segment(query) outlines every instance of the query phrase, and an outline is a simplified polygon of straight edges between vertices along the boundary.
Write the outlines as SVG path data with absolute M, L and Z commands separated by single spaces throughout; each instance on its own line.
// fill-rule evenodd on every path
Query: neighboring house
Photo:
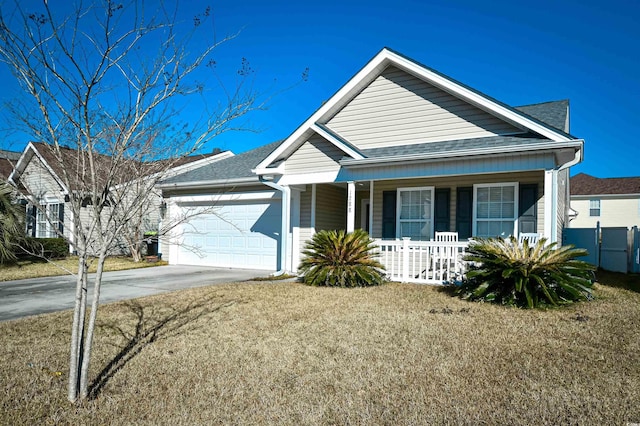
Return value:
M 21 153 L 12 151 L 4 150 L 0 150 L 0 181 L 7 181 L 14 168 L 15 163 L 17 162 L 20 157 Z
M 640 226 L 640 177 L 614 178 L 597 178 L 584 173 L 579 173 L 571 178 L 571 207 L 577 214 L 569 223 L 570 228 L 595 228 L 599 221 L 601 227 L 627 227 Z
M 9 180 L 20 189 L 27 204 L 27 235 L 36 238 L 56 238 L 61 233 L 71 242 L 69 250 L 73 252 L 73 239 L 71 230 L 74 222 L 68 204 L 70 199 L 69 195 L 78 188 L 67 186 L 63 178 L 64 169 L 71 175 L 69 181 L 73 182 L 82 179 L 81 172 L 77 167 L 78 161 L 78 155 L 77 150 L 61 147 L 61 163 L 45 143 L 30 142 L 26 147 L 16 162 L 15 168 L 10 175 Z M 180 173 L 196 167 L 234 155 L 228 151 L 214 155 L 201 155 L 182 158 L 170 173 Z M 148 231 L 157 231 L 160 220 L 160 210 L 161 200 L 159 192 L 155 197 L 155 201 L 151 200 L 157 207 L 153 211 L 145 213 L 145 225 Z M 109 166 L 109 156 L 97 156 L 95 160 L 105 166 Z M 127 254 L 127 249 L 124 245 L 118 250 L 123 254 Z M 84 207 L 81 214 L 88 216 L 90 210 Z
M 197 217 L 177 230 L 168 248 L 170 263 L 255 268 L 295 272 L 304 243 L 318 230 L 365 228 L 375 239 L 422 241 L 432 240 L 436 231 L 457 231 L 460 239 L 537 233 L 557 242 L 568 220 L 569 168 L 582 160 L 584 141 L 569 134 L 569 106 L 567 100 L 513 108 L 391 50 L 383 49 L 286 139 L 168 179 L 159 185 L 168 204 L 169 217 L 182 214 L 184 210 L 216 206 L 219 211 Z

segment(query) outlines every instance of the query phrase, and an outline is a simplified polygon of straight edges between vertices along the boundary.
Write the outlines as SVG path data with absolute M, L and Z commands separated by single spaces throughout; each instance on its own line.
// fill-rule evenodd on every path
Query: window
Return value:
M 592 217 L 599 217 L 600 215 L 600 210 L 601 206 L 600 203 L 600 199 L 591 199 L 590 202 L 590 214 L 588 214 Z
M 40 208 L 36 210 L 36 231 L 35 236 L 38 238 L 55 238 L 59 236 L 56 231 L 58 230 L 62 231 L 63 227 L 63 218 L 64 204 L 55 203 L 53 204 L 42 204 Z
M 474 235 L 480 237 L 507 237 L 511 235 L 516 235 L 517 217 L 517 183 L 501 183 L 499 184 L 483 184 L 474 186 L 474 198 L 475 202 L 474 207 Z
M 433 187 L 425 187 L 421 188 L 399 188 L 397 200 L 397 238 L 408 237 L 414 240 L 430 240 L 433 236 L 433 217 L 434 213 L 433 194 Z

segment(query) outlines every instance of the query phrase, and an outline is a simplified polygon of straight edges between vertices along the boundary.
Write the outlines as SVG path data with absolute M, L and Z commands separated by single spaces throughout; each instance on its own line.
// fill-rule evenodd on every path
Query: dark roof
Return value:
M 12 161 L 5 158 L 0 158 L 0 180 L 4 180 L 6 181 L 13 170 L 14 165 L 13 165 Z
M 5 150 L 0 150 L 0 159 L 6 159 L 14 161 L 17 161 L 20 157 L 22 153 L 20 152 Z
M 0 150 L 0 179 L 6 181 L 13 170 L 15 164 L 22 154 L 19 152 L 4 150 Z
M 521 135 L 519 136 L 499 136 L 475 138 L 417 144 L 367 149 L 361 152 L 368 158 L 376 158 L 439 153 L 491 148 L 496 149 L 524 145 L 529 145 L 537 143 L 548 143 L 553 141 L 546 139 L 542 139 L 532 135 Z
M 567 124 L 567 117 L 569 109 L 569 100 L 561 100 L 521 106 L 514 108 L 536 119 L 554 127 L 555 128 L 564 132 L 569 132 Z
M 167 179 L 161 182 L 161 184 L 173 184 L 177 183 L 228 180 L 243 178 L 254 177 L 258 180 L 257 176 L 251 171 L 282 142 L 278 141 L 213 163 L 208 164 Z
M 137 161 L 122 161 L 118 160 L 118 165 L 114 164 L 114 159 L 108 155 L 100 154 L 95 155 L 94 157 L 99 173 L 105 175 L 101 178 L 106 179 L 109 172 L 112 167 L 117 167 L 122 172 L 116 176 L 118 181 L 110 184 L 115 184 L 128 181 L 132 178 L 141 175 L 150 174 L 167 167 L 166 163 L 170 162 L 171 167 L 175 167 L 183 165 L 209 157 L 219 153 L 211 153 L 209 154 L 198 154 L 176 159 L 160 160 L 151 162 L 141 163 Z M 50 145 L 40 142 L 31 142 L 35 149 L 58 177 L 62 180 L 64 175 L 63 168 L 67 171 L 69 177 L 72 190 L 81 188 L 85 178 L 84 174 L 86 171 L 82 164 L 86 162 L 81 159 L 88 154 L 85 152 L 80 152 L 75 149 L 64 146 L 59 146 L 59 160 L 55 149 Z M 140 167 L 143 163 L 144 167 Z
M 584 173 L 580 173 L 570 178 L 570 189 L 571 195 L 603 195 L 640 194 L 640 177 L 608 178 L 597 178 Z

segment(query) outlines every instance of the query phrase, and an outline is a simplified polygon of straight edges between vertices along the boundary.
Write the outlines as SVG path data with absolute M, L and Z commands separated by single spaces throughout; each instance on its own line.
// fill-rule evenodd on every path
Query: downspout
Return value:
M 575 153 L 573 159 L 556 168 L 554 190 L 554 204 L 556 204 L 554 211 L 557 210 L 557 173 L 578 164 L 583 161 L 584 153 L 583 149 L 584 143 Z M 570 176 L 567 172 L 565 194 L 566 201 L 565 212 L 563 212 L 564 218 L 568 219 L 568 223 L 576 216 L 572 217 L 570 211 L 574 211 L 571 206 L 570 187 Z M 554 236 L 553 240 L 558 241 L 558 230 L 556 225 L 553 229 Z M 563 241 L 559 241 L 560 245 Z
M 279 276 L 287 273 L 288 245 L 290 221 L 290 211 L 289 213 L 290 195 L 291 191 L 289 187 L 279 185 L 274 182 L 267 180 L 262 176 L 259 176 L 260 182 L 282 193 L 282 212 L 281 235 L 280 256 L 281 260 L 280 269 L 273 274 L 273 276 Z

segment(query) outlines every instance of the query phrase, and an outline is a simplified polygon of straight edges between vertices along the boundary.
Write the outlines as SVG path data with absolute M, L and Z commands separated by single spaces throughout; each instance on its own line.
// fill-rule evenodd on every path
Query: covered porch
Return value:
M 440 283 L 461 281 L 466 269 L 463 260 L 470 237 L 503 236 L 536 233 L 552 240 L 556 232 L 554 219 L 557 215 L 557 203 L 553 198 L 554 191 L 546 190 L 559 180 L 557 174 L 541 170 L 506 174 L 467 175 L 429 178 L 355 181 L 309 184 L 292 191 L 292 213 L 298 211 L 299 215 L 292 214 L 292 239 L 293 245 L 292 266 L 296 266 L 305 243 L 317 230 L 346 229 L 349 233 L 358 228 L 366 230 L 379 247 L 379 258 L 387 270 L 390 280 L 421 283 Z M 444 232 L 456 233 L 455 241 L 438 241 L 437 234 Z

